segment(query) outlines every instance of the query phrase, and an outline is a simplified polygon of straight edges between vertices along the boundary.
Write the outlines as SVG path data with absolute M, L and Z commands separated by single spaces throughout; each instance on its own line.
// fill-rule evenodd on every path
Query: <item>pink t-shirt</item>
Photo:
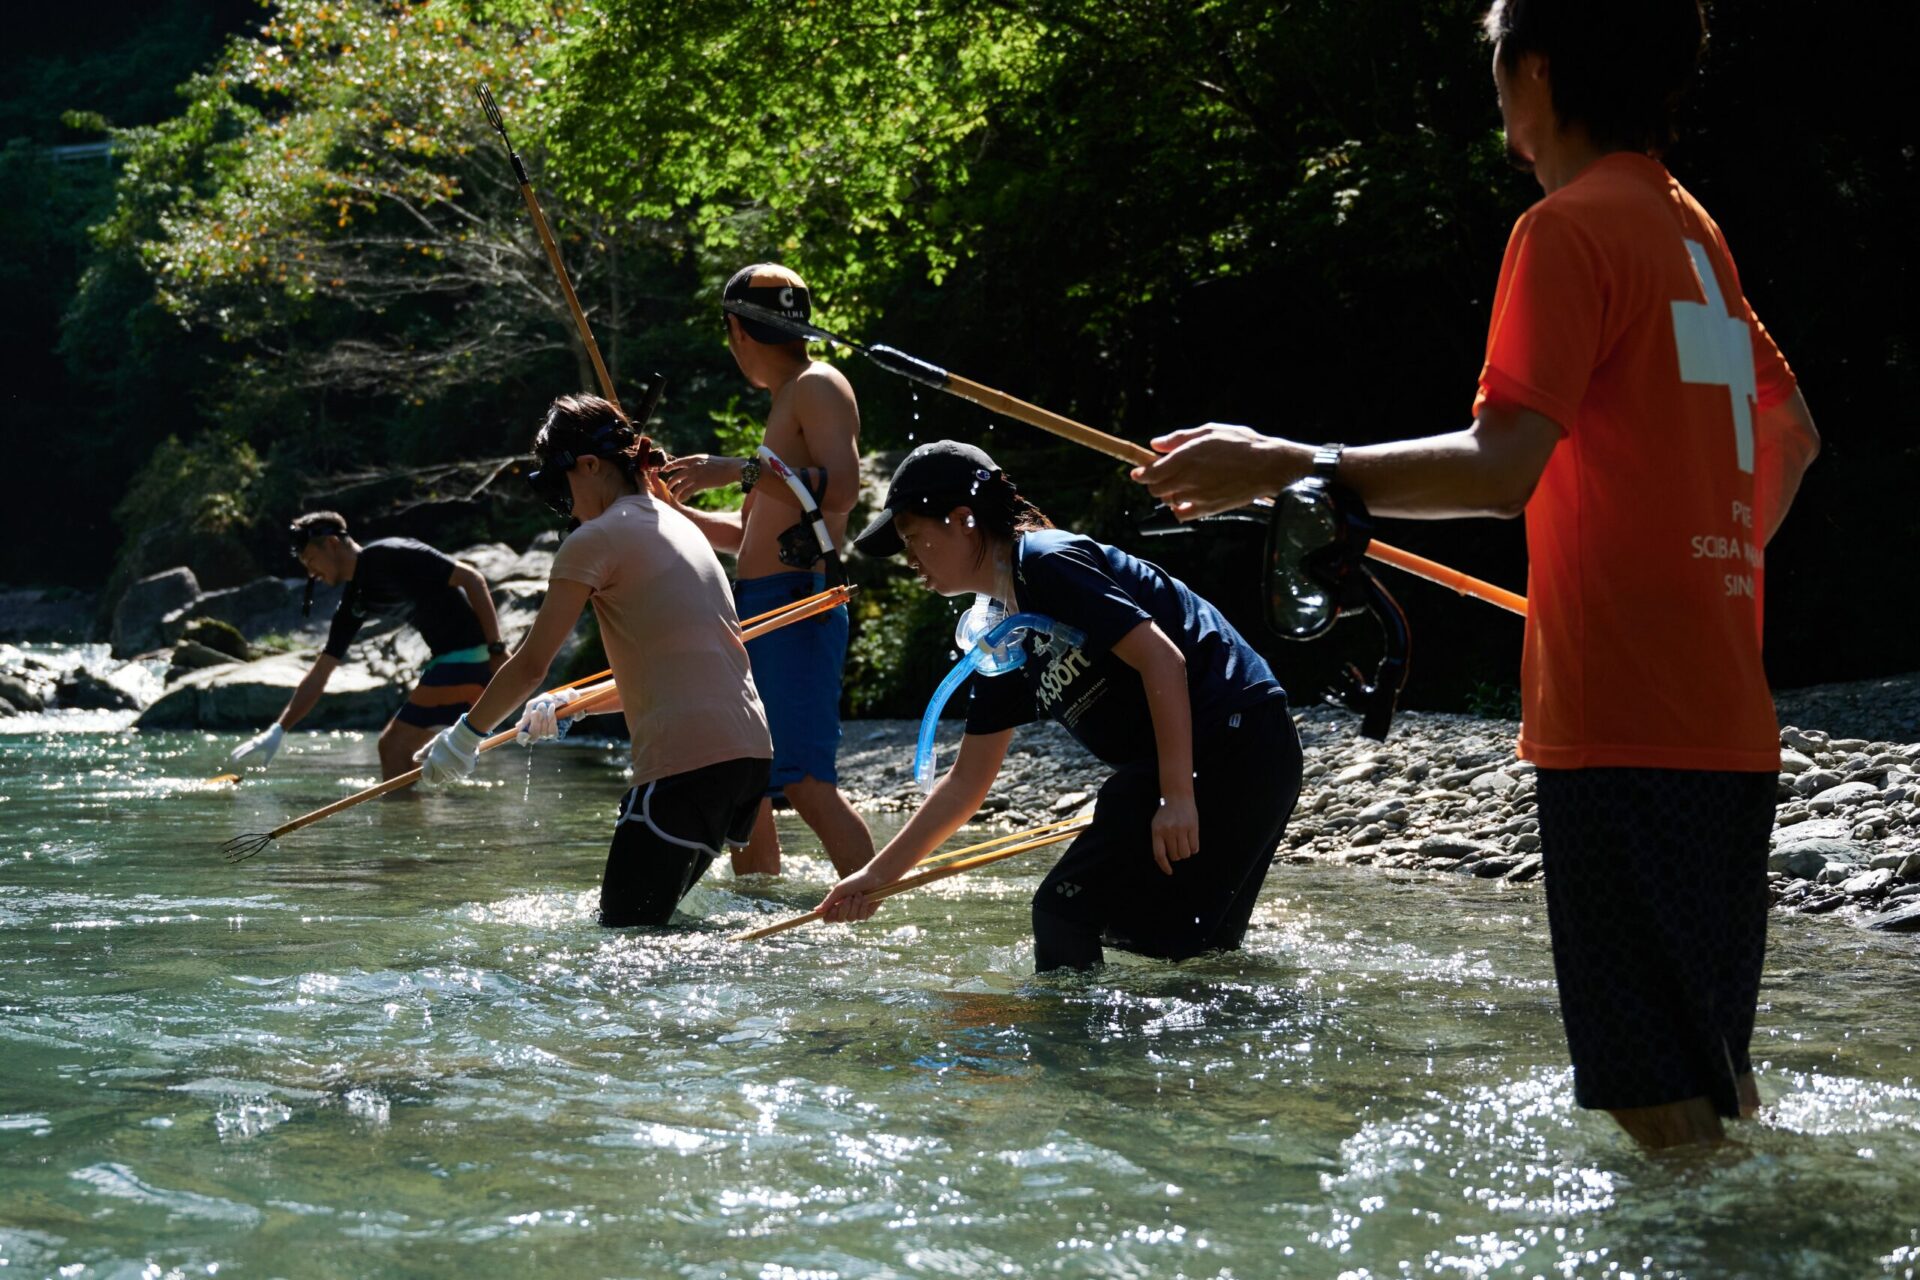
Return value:
M 634 785 L 732 759 L 773 757 L 766 716 L 752 678 L 727 578 L 707 539 L 684 516 L 648 494 L 627 495 L 567 536 L 554 559 L 550 577 L 588 586 L 610 665 L 621 693 L 631 739 Z

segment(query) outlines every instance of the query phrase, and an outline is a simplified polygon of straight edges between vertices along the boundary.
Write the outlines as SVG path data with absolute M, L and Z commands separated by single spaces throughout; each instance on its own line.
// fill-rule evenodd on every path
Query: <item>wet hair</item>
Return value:
M 532 445 L 535 454 L 544 459 L 564 450 L 576 457 L 597 456 L 616 463 L 629 481 L 640 487 L 644 470 L 665 464 L 667 457 L 646 434 L 637 430 L 622 410 L 600 396 L 583 394 L 560 396 L 553 401 Z
M 1547 62 L 1553 110 L 1561 126 L 1581 125 L 1598 148 L 1661 155 L 1677 138 L 1674 122 L 1677 109 L 1696 73 L 1708 37 L 1700 0 L 1495 0 L 1483 21 L 1484 36 L 1498 46 L 1501 64 L 1510 71 L 1524 54 L 1540 54 Z
M 961 506 L 967 507 L 973 515 L 975 529 L 985 535 L 984 543 L 1001 542 L 1011 543 L 1021 534 L 1056 527 L 1047 515 L 1019 492 L 1014 482 L 1002 471 L 996 471 L 988 478 L 980 481 L 970 493 L 953 495 L 943 515 Z M 987 554 L 983 544 L 981 555 Z
M 345 517 L 335 511 L 319 510 L 300 515 L 290 523 L 290 531 L 299 537 L 308 540 L 324 536 L 345 536 L 349 527 Z

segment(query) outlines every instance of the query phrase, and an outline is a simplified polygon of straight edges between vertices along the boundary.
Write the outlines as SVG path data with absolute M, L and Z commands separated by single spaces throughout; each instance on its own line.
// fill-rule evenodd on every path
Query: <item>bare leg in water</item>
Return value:
M 1613 1110 L 1609 1113 L 1631 1137 L 1649 1150 L 1661 1150 L 1684 1145 L 1701 1145 L 1717 1143 L 1725 1139 L 1724 1124 L 1708 1098 L 1701 1096 L 1673 1103 L 1641 1108 Z M 1749 1119 L 1756 1115 L 1761 1102 L 1751 1073 L 1739 1077 L 1736 1083 L 1741 1119 Z
M 808 777 L 787 785 L 783 793 L 796 812 L 820 840 L 838 874 L 845 876 L 865 865 L 874 855 L 874 845 L 869 827 L 833 783 Z M 780 849 L 770 801 L 764 801 L 749 845 L 733 854 L 734 874 L 778 874 L 780 867 Z

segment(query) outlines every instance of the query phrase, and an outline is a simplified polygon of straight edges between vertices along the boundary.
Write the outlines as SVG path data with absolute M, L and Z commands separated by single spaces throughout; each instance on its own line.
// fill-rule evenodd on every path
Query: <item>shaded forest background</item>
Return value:
M 1211 419 L 1352 444 L 1454 427 L 1467 416 L 1506 229 L 1539 191 L 1504 163 L 1478 1 L 925 0 L 921 3 L 616 3 L 102 0 L 85 11 L 19 14 L 0 62 L 0 264 L 8 492 L 0 582 L 115 591 L 140 575 L 183 562 L 210 588 L 285 572 L 284 521 L 316 500 L 346 509 L 363 535 L 408 532 L 447 545 L 525 538 L 551 521 L 484 463 L 521 452 L 551 395 L 593 385 L 503 159 L 470 94 L 481 78 L 500 96 L 623 393 L 662 373 L 668 390 L 655 431 L 677 452 L 739 442 L 765 404 L 740 381 L 720 336 L 718 284 L 743 262 L 778 258 L 810 279 L 821 324 L 895 345 L 1132 439 Z M 1735 250 L 1748 294 L 1796 368 L 1827 441 L 1796 514 L 1769 552 L 1768 666 L 1781 686 L 1908 670 L 1916 391 L 1916 114 L 1885 101 L 1904 74 L 1905 45 L 1780 0 L 1714 5 L 1712 50 L 1670 166 L 1718 217 Z M 1231 527 L 1149 539 L 1137 531 L 1148 505 L 1111 462 L 851 362 L 870 451 L 946 434 L 985 445 L 1056 519 L 1156 558 L 1228 608 L 1302 696 L 1378 643 L 1360 621 L 1309 647 L 1271 640 L 1256 622 L 1258 535 Z M 1492 710 L 1511 700 L 1520 646 L 1517 620 L 1395 575 L 1417 642 L 1411 705 Z M 948 608 L 868 562 L 849 697 L 853 711 L 913 714 L 947 655 Z M 1526 574 L 1519 523 L 1395 524 L 1390 540 L 1517 588 Z

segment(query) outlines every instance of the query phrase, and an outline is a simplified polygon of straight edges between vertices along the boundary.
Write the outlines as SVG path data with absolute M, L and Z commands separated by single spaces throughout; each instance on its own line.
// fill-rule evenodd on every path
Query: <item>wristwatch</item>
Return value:
M 1330 485 L 1335 483 L 1339 464 L 1346 445 L 1338 443 L 1331 443 L 1318 446 L 1313 457 L 1312 474 Z
M 743 494 L 750 493 L 760 477 L 761 471 L 760 460 L 756 457 L 749 457 L 744 462 L 741 469 L 739 481 L 740 487 Z
M 486 648 L 490 656 L 504 656 L 507 652 L 507 644 L 502 640 L 498 640 L 487 643 Z

